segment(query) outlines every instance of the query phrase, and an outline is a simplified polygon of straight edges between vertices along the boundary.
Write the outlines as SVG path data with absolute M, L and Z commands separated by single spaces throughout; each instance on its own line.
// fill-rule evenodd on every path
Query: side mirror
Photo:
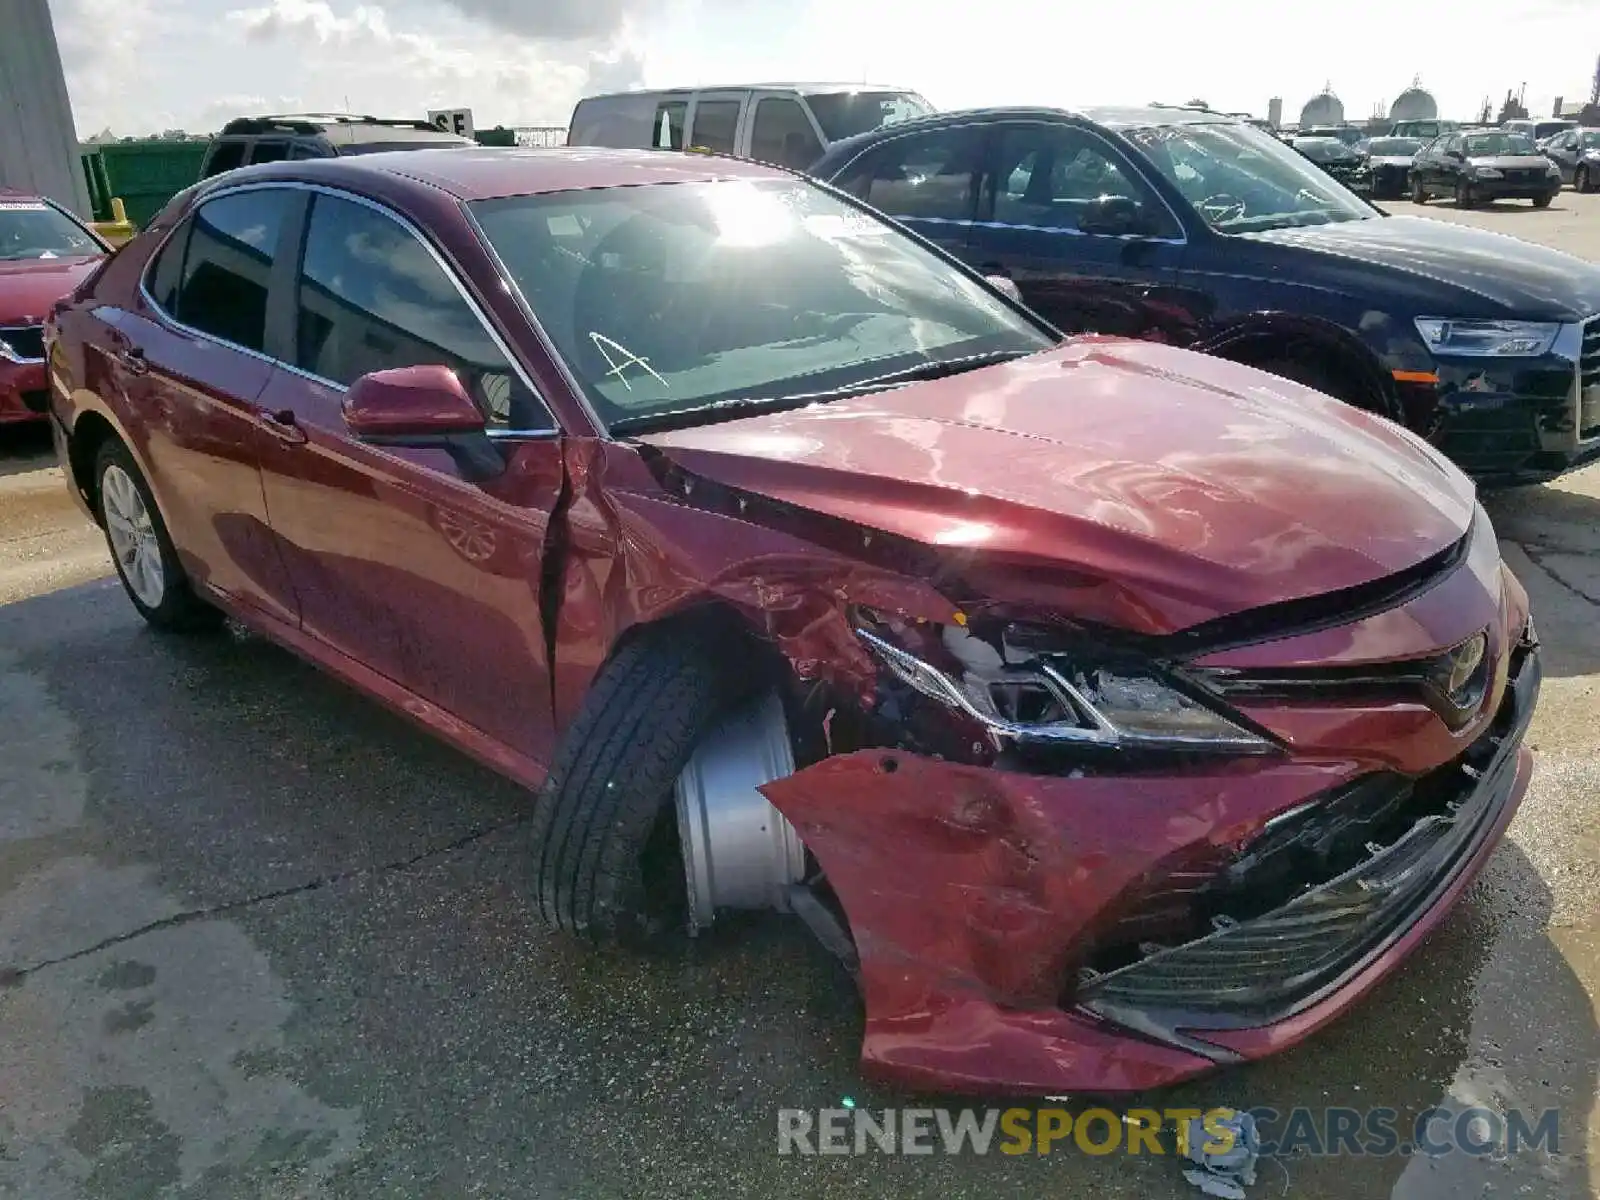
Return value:
M 1451 149 L 1444 152 L 1447 158 L 1457 161 L 1465 161 L 1465 155 L 1464 151 Z
M 1015 302 L 1019 303 L 1023 302 L 1020 290 L 1014 280 L 1007 276 L 1001 275 L 988 274 L 983 278 L 996 290 L 1002 293 Z
M 342 407 L 347 427 L 359 440 L 372 445 L 445 450 L 466 479 L 478 483 L 501 474 L 506 464 L 487 433 L 486 419 L 453 370 L 442 365 L 422 365 L 373 372 L 360 377 L 349 387 Z
M 1133 236 L 1148 235 L 1153 232 L 1153 225 L 1138 202 L 1124 196 L 1104 195 L 1088 201 L 1081 211 L 1078 223 L 1079 233 L 1104 236 Z

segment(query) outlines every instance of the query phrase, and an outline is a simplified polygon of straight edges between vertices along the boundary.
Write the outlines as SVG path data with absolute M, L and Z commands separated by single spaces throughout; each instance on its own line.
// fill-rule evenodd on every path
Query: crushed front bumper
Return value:
M 1533 761 L 1522 741 L 1542 680 L 1536 646 L 1523 646 L 1514 657 L 1496 719 L 1463 754 L 1430 775 L 1450 791 L 1445 811 L 1420 820 L 1407 835 L 1280 907 L 1101 974 L 1082 970 L 1092 948 L 1125 933 L 1130 914 L 1183 905 L 1216 872 L 1216 853 L 1253 840 L 1272 819 L 1360 779 L 1365 768 L 1350 762 L 1229 763 L 1180 774 L 1043 777 L 961 766 L 894 751 L 864 751 L 829 759 L 762 789 L 814 852 L 853 926 L 866 1011 L 863 1067 L 878 1077 L 912 1088 L 1031 1095 L 1061 1091 L 1118 1092 L 1168 1085 L 1224 1064 L 1265 1056 L 1293 1044 L 1349 1008 L 1397 965 L 1441 920 L 1487 861 L 1525 792 Z

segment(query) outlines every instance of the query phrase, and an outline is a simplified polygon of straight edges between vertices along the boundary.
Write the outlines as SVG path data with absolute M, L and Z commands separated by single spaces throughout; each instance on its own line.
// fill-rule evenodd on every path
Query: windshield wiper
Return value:
M 865 394 L 911 383 L 946 377 L 1020 358 L 1038 352 L 1033 350 L 1008 350 L 925 362 L 907 368 L 828 389 L 774 396 L 735 396 L 710 401 L 694 406 L 655 413 L 625 416 L 609 422 L 609 430 L 614 434 L 626 432 L 656 432 L 714 422 L 731 414 L 746 415 L 789 410 L 827 401 Z

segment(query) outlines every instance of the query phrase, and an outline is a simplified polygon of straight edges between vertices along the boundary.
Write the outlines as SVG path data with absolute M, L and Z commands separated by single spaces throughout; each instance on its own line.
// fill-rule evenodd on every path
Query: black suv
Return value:
M 442 131 L 425 121 L 342 114 L 308 114 L 249 117 L 231 120 L 209 145 L 201 169 L 201 179 L 247 165 L 384 151 L 475 144 L 472 140 Z
M 859 197 L 1020 296 L 1058 328 L 1163 340 L 1267 369 L 1404 423 L 1486 484 L 1537 482 L 1600 456 L 1600 268 L 1563 253 L 1474 228 L 1418 217 L 1388 217 L 1269 134 L 1221 114 L 1166 108 L 1065 111 L 1015 108 L 942 113 L 833 144 L 809 172 Z

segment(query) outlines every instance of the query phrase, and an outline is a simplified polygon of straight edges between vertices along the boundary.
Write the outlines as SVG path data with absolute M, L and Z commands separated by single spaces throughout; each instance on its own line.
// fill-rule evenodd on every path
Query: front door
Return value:
M 1184 307 L 1166 303 L 1175 287 L 1184 252 L 1183 231 L 1163 201 L 1104 138 L 1082 126 L 1041 122 L 1006 122 L 991 129 L 979 211 L 967 257 L 983 274 L 1010 276 L 1029 305 L 1061 330 L 1186 341 L 1185 330 L 1168 327 L 1186 320 Z
M 420 701 L 535 763 L 548 762 L 553 739 L 549 666 L 540 603 L 541 576 L 547 527 L 561 491 L 563 468 L 553 421 L 446 267 L 411 229 L 383 210 L 324 191 L 311 198 L 294 304 L 280 356 L 290 364 L 271 379 L 262 402 L 291 417 L 304 442 L 284 444 L 262 464 L 268 511 L 301 602 L 302 632 L 405 688 Z M 444 451 L 370 447 L 351 436 L 341 412 L 346 387 L 372 371 L 419 364 L 445 364 L 457 372 L 485 410 L 507 464 L 504 474 L 481 484 L 468 480 Z

